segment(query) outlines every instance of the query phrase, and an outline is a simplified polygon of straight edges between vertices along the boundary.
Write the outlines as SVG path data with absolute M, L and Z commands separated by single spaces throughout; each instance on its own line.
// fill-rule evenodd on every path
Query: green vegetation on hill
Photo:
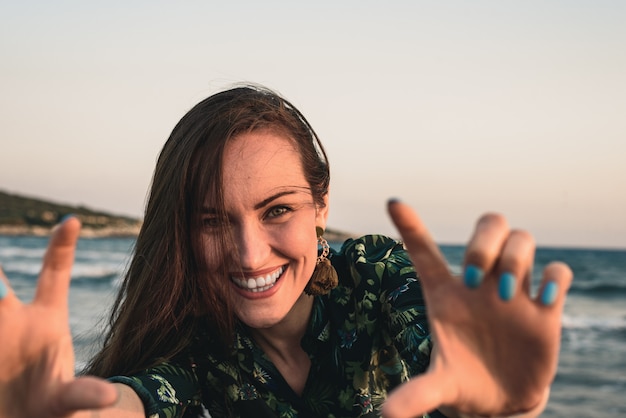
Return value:
M 65 216 L 72 213 L 81 220 L 83 227 L 83 235 L 99 236 L 128 235 L 135 235 L 138 231 L 141 223 L 139 219 L 123 216 L 119 216 L 100 211 L 92 210 L 82 206 L 73 206 L 55 203 L 38 199 L 0 191 L 0 234 L 23 235 L 33 234 L 38 235 L 44 235 Z

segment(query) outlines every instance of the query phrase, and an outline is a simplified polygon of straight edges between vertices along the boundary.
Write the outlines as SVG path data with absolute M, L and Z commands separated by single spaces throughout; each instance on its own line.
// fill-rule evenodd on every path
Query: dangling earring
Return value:
M 305 293 L 312 296 L 319 295 L 323 295 L 328 293 L 338 285 L 338 278 L 337 273 L 327 257 L 330 251 L 330 247 L 327 241 L 323 236 L 324 230 L 320 227 L 316 227 L 317 240 L 319 245 L 321 246 L 321 253 L 317 258 L 317 264 L 311 277 L 304 290 Z

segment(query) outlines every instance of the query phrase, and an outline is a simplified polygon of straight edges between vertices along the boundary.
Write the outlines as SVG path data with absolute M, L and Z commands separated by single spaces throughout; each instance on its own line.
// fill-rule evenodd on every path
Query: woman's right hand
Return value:
M 54 230 L 44 258 L 34 300 L 29 304 L 23 304 L 11 289 L 8 281 L 0 268 L 0 418 L 22 418 L 69 417 L 79 410 L 98 409 L 113 405 L 118 397 L 118 391 L 113 385 L 94 377 L 75 377 L 74 353 L 68 319 L 68 294 L 75 249 L 80 229 L 80 222 L 75 217 L 69 217 Z

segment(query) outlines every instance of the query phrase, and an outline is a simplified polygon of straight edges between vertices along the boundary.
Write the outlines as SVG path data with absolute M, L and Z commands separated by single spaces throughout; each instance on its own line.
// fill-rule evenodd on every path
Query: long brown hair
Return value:
M 232 308 L 228 281 L 214 276 L 219 273 L 205 265 L 201 232 L 201 209 L 208 195 L 219 210 L 224 211 L 221 174 L 223 154 L 226 143 L 239 134 L 257 130 L 274 130 L 293 140 L 300 152 L 305 175 L 316 203 L 322 206 L 329 187 L 329 168 L 326 154 L 315 132 L 299 110 L 276 93 L 260 86 L 245 85 L 214 94 L 196 105 L 175 126 L 157 161 L 142 227 L 137 238 L 132 258 L 110 315 L 102 348 L 86 368 L 86 373 L 105 377 L 122 374 L 131 374 L 173 357 L 190 344 L 196 327 L 203 326 L 218 334 L 225 349 L 232 341 L 235 317 Z M 228 236 L 222 236 L 223 248 L 229 248 Z M 226 271 L 221 271 L 220 277 L 226 277 Z

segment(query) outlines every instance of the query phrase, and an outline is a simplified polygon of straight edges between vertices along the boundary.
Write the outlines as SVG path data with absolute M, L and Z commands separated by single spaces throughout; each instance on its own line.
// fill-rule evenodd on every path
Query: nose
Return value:
M 264 264 L 268 258 L 271 251 L 271 247 L 268 234 L 266 232 L 258 222 L 247 222 L 239 225 L 235 234 L 236 251 L 239 258 L 240 267 L 244 270 L 254 270 L 264 266 Z

